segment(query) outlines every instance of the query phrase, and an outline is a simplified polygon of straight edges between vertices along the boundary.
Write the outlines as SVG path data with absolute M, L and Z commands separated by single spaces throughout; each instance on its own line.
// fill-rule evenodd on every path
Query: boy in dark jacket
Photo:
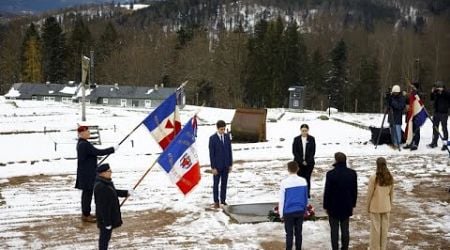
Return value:
M 328 213 L 331 235 L 332 250 L 339 250 L 339 228 L 341 228 L 341 241 L 342 245 L 341 249 L 344 250 L 348 249 L 349 245 L 349 217 L 352 216 L 353 209 L 356 205 L 357 197 L 357 175 L 355 171 L 347 167 L 346 162 L 346 155 L 341 152 L 337 152 L 335 155 L 334 169 L 327 172 L 325 186 L 323 203 L 323 207 Z
M 97 225 L 100 231 L 99 242 L 99 249 L 101 250 L 108 249 L 108 244 L 111 237 L 112 229 L 119 227 L 122 225 L 120 206 L 118 197 L 125 197 L 129 196 L 129 192 L 126 190 L 116 190 L 112 181 L 111 176 L 112 172 L 110 168 L 109 164 L 101 164 L 96 170 L 98 174 L 94 188 L 94 194 L 96 206 L 97 220 Z

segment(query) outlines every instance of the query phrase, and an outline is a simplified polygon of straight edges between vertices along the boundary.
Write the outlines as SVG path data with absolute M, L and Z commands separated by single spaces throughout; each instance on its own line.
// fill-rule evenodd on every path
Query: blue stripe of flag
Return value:
M 174 93 L 170 96 L 162 103 L 152 112 L 147 116 L 143 122 L 146 127 L 151 131 L 152 131 L 160 125 L 162 121 L 172 114 L 175 110 L 176 102 L 177 104 L 176 97 L 176 93 Z
M 420 127 L 421 126 L 424 124 L 427 118 L 427 114 L 423 107 L 421 107 L 421 111 L 414 116 L 413 121 L 415 125 Z
M 185 125 L 181 131 L 169 145 L 160 156 L 158 160 L 159 165 L 168 173 L 169 173 L 175 163 L 187 150 L 195 141 L 195 130 L 192 124 L 192 117 Z

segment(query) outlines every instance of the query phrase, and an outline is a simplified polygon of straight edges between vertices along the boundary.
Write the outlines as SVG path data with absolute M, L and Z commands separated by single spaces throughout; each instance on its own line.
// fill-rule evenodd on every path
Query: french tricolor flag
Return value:
M 200 166 L 196 148 L 195 146 L 197 125 L 196 118 L 195 116 L 190 119 L 181 131 L 159 157 L 158 164 L 167 172 L 172 183 L 176 184 L 182 193 L 186 195 L 188 193 L 198 184 L 201 178 L 200 173 Z
M 179 115 L 179 111 L 177 105 L 177 93 L 175 92 L 170 96 L 162 103 L 151 113 L 145 119 L 143 123 L 148 129 L 153 137 L 159 144 L 163 150 L 167 147 L 176 135 L 181 129 L 181 124 Z
M 425 122 L 427 118 L 427 114 L 422 101 L 415 91 L 413 91 L 410 96 L 409 99 L 409 103 L 410 107 L 407 114 L 407 125 L 405 130 L 406 142 L 407 145 L 411 144 L 414 134 L 413 128 L 413 124 L 414 124 L 418 127 L 422 126 Z

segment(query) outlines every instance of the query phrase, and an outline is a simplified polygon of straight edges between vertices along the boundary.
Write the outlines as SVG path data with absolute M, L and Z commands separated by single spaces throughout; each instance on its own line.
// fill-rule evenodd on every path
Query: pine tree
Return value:
M 340 110 L 344 110 L 344 101 L 346 96 L 344 92 L 347 81 L 346 74 L 347 68 L 346 64 L 347 60 L 347 48 L 345 42 L 342 40 L 340 40 L 330 54 L 330 60 L 329 58 L 330 66 L 328 73 L 327 71 L 326 88 L 326 92 L 331 96 L 331 100 L 332 106 Z
M 269 73 L 267 70 L 267 52 L 265 46 L 265 38 L 269 23 L 263 19 L 256 23 L 254 32 L 248 42 L 248 60 L 246 66 L 246 72 L 247 72 L 245 80 L 245 102 L 252 107 L 262 107 L 266 105 L 267 99 L 264 95 L 265 92 L 269 91 L 270 77 Z
M 69 46 L 69 52 L 68 63 L 70 71 L 69 72 L 69 76 L 77 82 L 81 82 L 81 57 L 84 55 L 90 57 L 90 52 L 92 45 L 92 41 L 91 34 L 88 28 L 83 21 L 82 17 L 77 17 L 74 27 L 71 33 L 68 48 Z
M 61 28 L 55 17 L 51 16 L 46 19 L 43 26 L 42 43 L 43 41 L 43 62 L 44 80 L 51 82 L 62 82 L 66 75 L 66 70 L 64 65 L 65 57 L 65 38 Z
M 32 22 L 26 32 L 22 45 L 21 52 L 21 73 L 23 82 L 42 82 L 42 67 L 41 60 L 42 62 L 41 47 L 41 43 L 39 35 L 37 32 L 33 23 Z
M 117 31 L 116 30 L 111 22 L 108 22 L 103 32 L 100 37 L 99 41 L 96 47 L 96 63 L 99 64 L 102 62 L 106 61 L 113 51 L 118 49 L 119 47 L 117 43 L 118 37 Z
M 301 35 L 299 32 L 299 27 L 295 21 L 291 21 L 287 26 L 283 36 L 284 51 L 283 58 L 284 58 L 283 65 L 283 69 L 281 73 L 281 80 L 282 78 L 281 87 L 282 85 L 281 93 L 282 103 L 285 107 L 288 103 L 288 87 L 295 85 L 305 85 L 307 78 L 306 74 L 307 70 L 307 53 L 305 44 Z
M 375 112 L 379 110 L 378 104 L 377 100 L 378 100 L 379 95 L 375 94 L 379 92 L 380 88 L 379 84 L 380 78 L 378 70 L 378 63 L 376 58 L 370 58 L 366 56 L 361 57 L 360 78 L 358 81 L 358 85 L 354 88 L 354 92 L 353 96 L 358 100 L 358 112 Z

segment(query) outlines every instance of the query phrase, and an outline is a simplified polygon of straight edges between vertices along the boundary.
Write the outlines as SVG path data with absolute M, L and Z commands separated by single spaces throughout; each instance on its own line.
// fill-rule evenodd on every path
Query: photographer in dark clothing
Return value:
M 443 133 L 443 144 L 441 150 L 446 150 L 447 148 L 448 131 L 447 129 L 448 111 L 450 99 L 450 91 L 446 90 L 442 81 L 437 81 L 432 89 L 431 94 L 431 99 L 433 102 L 434 109 L 433 122 L 433 137 L 432 141 L 428 146 L 432 148 L 437 147 L 437 143 L 439 135 L 439 124 L 441 124 Z
M 389 115 L 388 120 L 390 124 L 392 141 L 393 145 L 398 149 L 399 149 L 402 142 L 401 134 L 402 132 L 401 128 L 402 122 L 402 117 L 406 104 L 405 98 L 402 94 L 399 85 L 393 85 L 391 93 L 388 100 L 389 110 Z

